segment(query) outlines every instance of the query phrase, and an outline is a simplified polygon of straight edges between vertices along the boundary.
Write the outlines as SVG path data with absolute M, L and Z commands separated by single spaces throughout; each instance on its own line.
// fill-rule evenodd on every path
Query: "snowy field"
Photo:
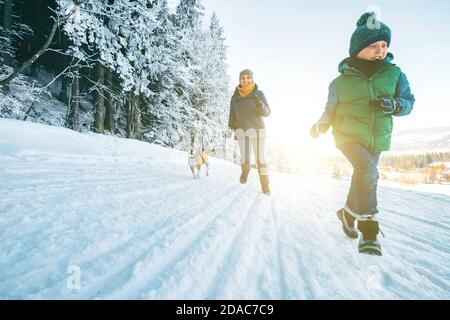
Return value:
M 184 153 L 141 142 L 93 134 L 79 134 L 66 129 L 0 118 L 0 298 L 5 299 L 450 299 L 450 196 L 382 186 L 379 190 L 381 228 L 387 237 L 381 239 L 384 255 L 380 257 L 361 255 L 357 252 L 357 242 L 344 237 L 334 211 L 343 205 L 349 181 L 271 173 L 272 197 L 261 194 L 256 172 L 252 170 L 248 185 L 243 186 L 238 183 L 240 169 L 235 165 L 216 159 L 211 160 L 210 176 L 197 180 L 192 179 Z

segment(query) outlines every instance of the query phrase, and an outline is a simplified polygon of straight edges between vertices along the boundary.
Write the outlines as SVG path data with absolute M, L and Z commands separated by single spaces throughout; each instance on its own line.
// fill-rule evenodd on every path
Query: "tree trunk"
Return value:
M 142 138 L 141 114 L 140 109 L 140 95 L 136 95 L 132 90 L 129 95 L 128 104 L 127 120 L 127 124 L 126 137 L 128 138 L 132 138 L 141 140 Z
M 70 80 L 68 76 L 66 75 L 62 75 L 61 88 L 59 99 L 61 101 L 66 105 L 69 103 L 69 92 Z
M 80 124 L 80 101 L 79 97 L 80 93 L 79 82 L 79 66 L 75 66 L 73 72 L 72 93 L 71 100 L 69 105 L 69 109 L 67 123 L 67 127 L 74 130 L 79 131 L 81 127 Z
M 113 97 L 112 95 L 113 85 L 112 75 L 112 71 L 111 71 L 107 69 L 106 72 L 106 85 L 108 88 L 108 90 L 105 95 L 106 95 L 106 102 L 105 107 L 106 105 L 105 126 L 105 130 L 107 130 L 113 133 L 115 132 L 116 126 L 115 117 L 116 119 L 116 102 Z
M 11 66 L 12 59 L 10 50 L 12 41 L 11 38 L 12 14 L 12 0 L 5 0 L 4 4 L 3 27 L 5 42 L 7 42 L 5 46 L 5 51 L 3 57 L 4 64 L 8 66 Z M 9 93 L 10 89 L 8 84 L 5 84 L 2 89 L 5 93 Z
M 97 83 L 96 85 L 97 87 L 94 93 L 95 105 L 95 118 L 94 125 L 95 129 L 94 131 L 98 133 L 104 133 L 105 114 L 104 93 L 104 69 L 103 65 L 97 61 L 95 69 Z
M 127 117 L 126 136 L 128 138 L 132 138 L 134 137 L 133 132 L 134 134 L 134 106 L 135 108 L 134 101 L 134 93 L 130 92 L 128 97 L 127 106 Z
M 7 46 L 9 50 L 12 41 L 10 37 L 11 36 L 12 16 L 12 0 L 5 0 L 4 5 L 3 27 L 4 32 L 4 36 L 7 40 L 8 42 Z M 11 56 L 9 52 L 4 54 L 4 61 L 6 65 L 10 66 L 11 64 Z
M 142 140 L 142 129 L 141 116 L 142 94 L 134 96 L 135 104 L 134 120 L 135 134 L 135 138 L 139 140 Z
M 66 106 L 67 104 L 68 106 L 70 94 L 69 96 L 70 90 L 70 79 L 66 73 L 66 72 L 63 73 L 61 77 L 61 88 L 59 96 L 59 100 L 63 102 Z M 64 55 L 60 57 L 59 62 L 59 68 L 60 72 L 62 72 L 68 67 L 70 63 L 70 59 L 65 55 Z M 60 42 L 59 46 L 65 51 L 67 50 L 68 46 L 68 41 L 66 36 L 61 34 L 60 38 Z

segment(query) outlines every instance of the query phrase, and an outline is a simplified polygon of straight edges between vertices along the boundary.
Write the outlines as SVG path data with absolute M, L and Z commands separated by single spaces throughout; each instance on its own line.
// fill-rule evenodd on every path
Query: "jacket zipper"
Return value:
M 362 76 L 369 81 L 369 94 L 371 98 L 371 100 L 375 100 L 373 86 L 373 80 L 377 74 L 381 72 L 386 67 L 383 67 L 376 72 L 371 78 L 369 78 L 364 74 L 362 72 L 355 68 L 351 67 L 351 69 Z M 369 137 L 370 141 L 369 142 L 369 151 L 372 152 L 374 151 L 374 147 L 375 147 L 374 143 L 373 126 L 374 119 L 374 115 L 375 109 L 374 111 L 372 107 L 370 110 L 369 127 Z
M 374 111 L 376 111 L 372 108 L 369 108 L 370 110 L 369 130 L 370 143 L 369 144 L 369 151 L 373 152 L 375 146 L 374 139 L 373 131 L 374 115 Z M 377 97 L 374 97 L 373 82 L 373 77 L 371 78 L 369 78 L 369 88 L 371 99 L 372 100 L 373 100 Z

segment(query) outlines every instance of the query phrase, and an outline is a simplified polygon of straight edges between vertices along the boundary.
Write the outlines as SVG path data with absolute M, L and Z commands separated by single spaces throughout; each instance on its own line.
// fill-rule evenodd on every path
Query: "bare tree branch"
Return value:
M 0 87 L 5 86 L 6 86 L 15 78 L 22 73 L 25 69 L 36 61 L 47 49 L 51 43 L 56 32 L 58 26 L 61 21 L 64 20 L 68 19 L 70 15 L 74 12 L 74 8 L 69 14 L 62 18 L 57 19 L 53 18 L 54 19 L 54 23 L 52 27 L 52 29 L 47 40 L 41 49 L 28 60 L 17 69 L 10 75 L 4 79 L 0 80 Z
M 12 80 L 20 74 L 29 66 L 35 62 L 45 51 L 48 47 L 52 41 L 58 25 L 56 20 L 55 21 L 52 28 L 51 32 L 46 42 L 43 47 L 20 67 L 17 69 L 10 75 L 7 78 L 0 80 L 0 86 L 4 86 L 9 84 Z

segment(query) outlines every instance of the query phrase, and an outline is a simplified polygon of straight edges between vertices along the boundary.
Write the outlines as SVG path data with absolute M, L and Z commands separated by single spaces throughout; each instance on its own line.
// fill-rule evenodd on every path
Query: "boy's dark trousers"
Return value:
M 348 143 L 340 146 L 340 150 L 349 161 L 354 169 L 352 177 L 351 184 L 346 203 L 346 208 L 358 221 L 358 228 L 363 234 L 364 238 L 374 238 L 379 230 L 375 216 L 378 212 L 377 207 L 377 184 L 379 176 L 377 167 L 381 152 L 371 153 L 362 145 L 357 143 Z

